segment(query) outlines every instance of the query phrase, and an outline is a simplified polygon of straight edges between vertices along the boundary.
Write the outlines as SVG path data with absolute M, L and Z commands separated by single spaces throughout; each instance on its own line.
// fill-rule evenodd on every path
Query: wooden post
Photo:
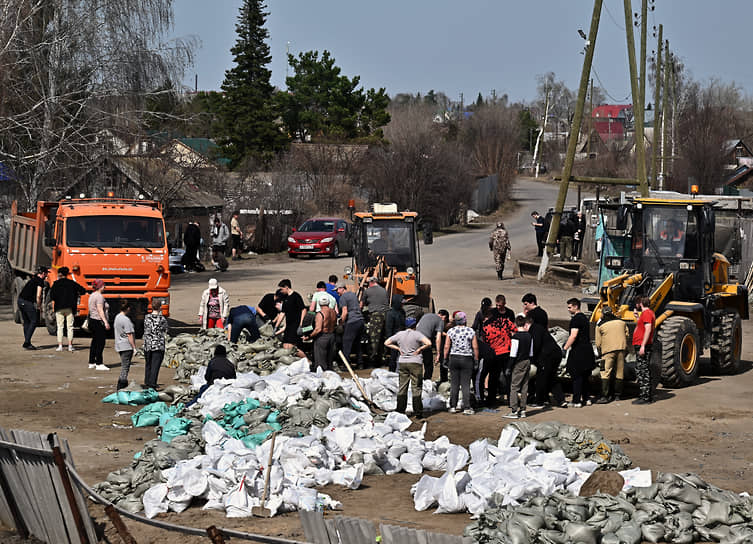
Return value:
M 73 489 L 65 464 L 65 461 L 60 448 L 54 445 L 54 436 L 50 433 L 48 440 L 52 449 L 53 460 L 59 471 L 68 504 L 72 513 L 79 537 L 82 544 L 89 544 L 88 534 L 84 525 L 82 515 L 78 508 Z
M 207 534 L 211 540 L 212 544 L 224 544 L 225 542 L 222 531 L 213 525 L 207 528 Z
M 642 98 L 637 80 L 635 46 L 633 28 L 631 0 L 624 0 L 624 5 L 627 45 L 631 84 L 631 92 L 633 100 L 633 105 L 635 124 L 634 130 L 636 150 L 637 172 L 637 177 L 642 197 L 648 197 L 649 193 L 646 176 L 645 149 L 643 118 L 643 106 L 641 103 Z
M 661 109 L 662 115 L 660 115 L 660 109 L 659 105 L 661 100 L 663 70 L 662 59 L 663 37 L 663 25 L 659 24 L 658 37 L 657 56 L 655 76 L 654 122 L 652 147 L 651 178 L 653 183 L 659 190 L 663 190 L 663 181 L 662 177 L 658 172 L 658 167 L 657 158 L 659 154 L 660 145 L 663 145 L 662 117 L 663 113 L 663 108 Z
M 136 540 L 133 538 L 124 522 L 113 505 L 109 504 L 104 509 L 106 514 L 108 515 L 120 537 L 125 544 L 137 544 Z

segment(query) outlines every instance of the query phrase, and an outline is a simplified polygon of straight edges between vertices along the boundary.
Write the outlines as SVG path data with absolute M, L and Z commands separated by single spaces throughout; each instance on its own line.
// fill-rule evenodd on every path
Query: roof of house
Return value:
M 221 148 L 213 140 L 206 138 L 178 138 L 177 141 L 199 154 L 218 163 L 219 164 L 226 165 L 230 164 L 231 160 L 221 156 Z
M 753 155 L 753 151 L 740 139 L 731 139 L 725 141 L 722 146 L 725 153 L 731 153 L 738 145 L 742 145 L 752 157 Z
M 626 118 L 625 110 L 632 110 L 632 104 L 628 104 L 626 105 L 601 105 L 594 108 L 592 112 L 592 117 L 597 118 Z
M 753 177 L 753 166 L 744 164 L 736 168 L 725 180 L 723 185 L 730 186 L 738 186 L 744 183 Z

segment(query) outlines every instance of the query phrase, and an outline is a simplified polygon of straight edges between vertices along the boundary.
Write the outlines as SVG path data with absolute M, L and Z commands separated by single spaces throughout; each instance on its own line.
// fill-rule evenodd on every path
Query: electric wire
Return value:
M 630 94 L 626 95 L 625 99 L 620 99 L 616 98 L 611 94 L 610 94 L 601 80 L 596 70 L 592 65 L 592 71 L 599 84 L 600 88 L 608 98 L 617 103 L 624 103 L 630 100 Z
M 618 29 L 622 31 L 625 31 L 625 27 L 620 25 L 611 13 L 606 3 L 603 6 L 607 13 L 609 17 Z

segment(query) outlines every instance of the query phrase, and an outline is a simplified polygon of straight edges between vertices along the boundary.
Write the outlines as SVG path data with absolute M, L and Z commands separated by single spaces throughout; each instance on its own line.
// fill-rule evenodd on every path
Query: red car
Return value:
M 351 227 L 345 220 L 337 218 L 313 218 L 306 221 L 288 237 L 288 253 L 291 258 L 301 255 L 326 255 L 336 258 L 343 254 L 352 253 Z

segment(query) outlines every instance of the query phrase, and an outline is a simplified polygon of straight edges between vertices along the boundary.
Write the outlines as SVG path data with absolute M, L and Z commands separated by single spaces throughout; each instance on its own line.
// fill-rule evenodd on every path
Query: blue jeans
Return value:
M 240 334 L 244 328 L 249 332 L 251 342 L 255 341 L 260 338 L 260 334 L 258 328 L 255 315 L 248 313 L 234 319 L 231 324 L 231 334 L 230 339 L 231 343 L 237 343 Z

